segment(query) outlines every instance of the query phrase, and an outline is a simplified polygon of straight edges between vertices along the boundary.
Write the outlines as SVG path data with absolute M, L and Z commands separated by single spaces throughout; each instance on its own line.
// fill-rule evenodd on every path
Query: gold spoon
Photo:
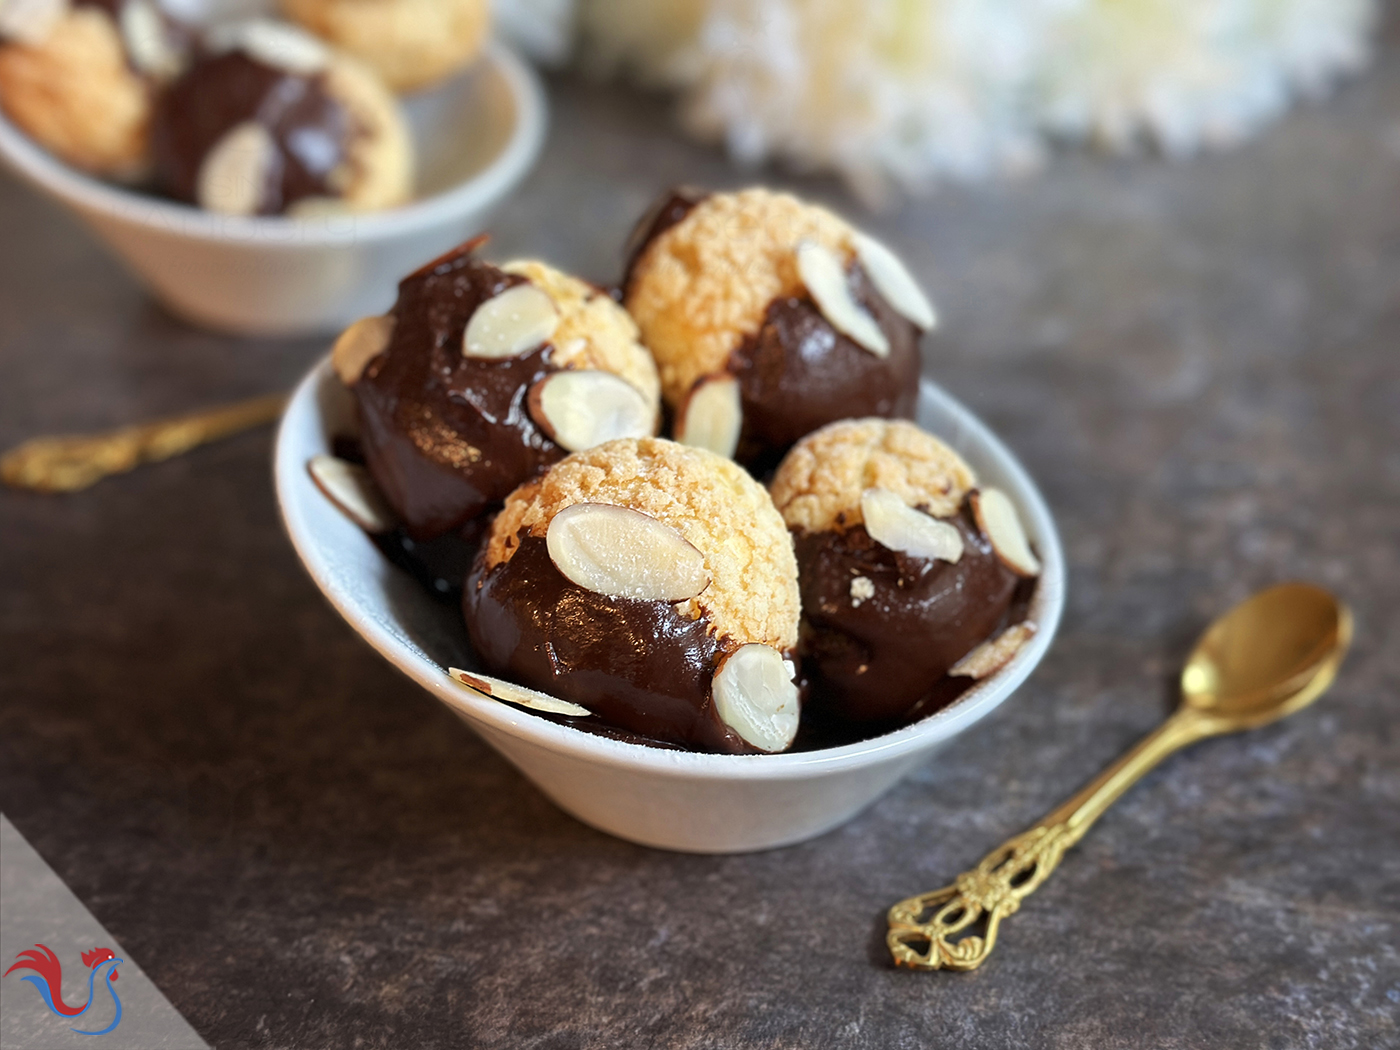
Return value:
M 1018 910 L 1023 899 L 1045 882 L 1064 854 L 1121 795 L 1171 753 L 1208 737 L 1262 726 L 1304 708 L 1329 688 L 1350 643 L 1353 623 L 1349 610 L 1328 591 L 1304 583 L 1289 583 L 1267 589 L 1242 602 L 1213 623 L 1199 639 L 1181 674 L 1182 700 L 1177 710 L 1158 728 L 1033 829 L 1007 841 L 947 887 L 902 901 L 889 909 L 887 943 L 896 965 L 919 969 L 973 970 L 981 965 L 994 948 L 1000 921 Z
M 93 434 L 40 437 L 25 442 L 0 457 L 0 479 L 10 486 L 46 492 L 69 492 L 84 489 L 107 476 L 131 470 L 142 463 L 164 460 L 206 443 L 276 420 L 285 406 L 288 394 L 278 393 L 156 421 Z

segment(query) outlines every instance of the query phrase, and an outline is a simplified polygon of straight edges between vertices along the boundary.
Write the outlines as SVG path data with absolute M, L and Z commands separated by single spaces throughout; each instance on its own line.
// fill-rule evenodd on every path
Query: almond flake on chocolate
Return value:
M 236 125 L 217 142 L 204 158 L 197 177 L 196 196 L 198 204 L 207 210 L 228 215 L 255 215 L 264 197 L 270 171 L 277 162 L 277 147 L 271 133 L 260 123 L 250 120 Z
M 330 64 L 331 50 L 315 36 L 292 25 L 264 18 L 254 18 L 215 26 L 206 35 L 206 42 L 212 51 L 242 50 L 246 55 L 262 64 L 294 75 L 311 76 L 322 71 Z
M 793 679 L 792 665 L 773 647 L 759 643 L 749 643 L 739 647 L 723 661 L 713 679 L 712 690 L 716 712 L 722 722 L 753 747 L 769 753 L 785 750 L 794 740 L 798 727 L 800 712 L 798 688 Z
M 466 325 L 463 338 L 463 355 L 469 357 L 495 359 L 515 357 L 537 349 L 553 336 L 559 321 L 557 309 L 548 295 L 537 286 L 527 283 L 513 286 L 479 305 Z
M 542 692 L 489 676 L 450 667 L 448 673 L 451 679 L 486 697 L 539 711 L 572 717 L 588 717 L 592 713 L 585 708 Z
M 1001 561 L 1014 572 L 1025 577 L 1038 576 L 1042 565 L 1032 550 L 1016 509 L 1009 497 L 999 489 L 987 488 L 973 492 L 970 497 L 975 517 L 980 528 L 987 536 Z
M 796 257 L 798 273 L 821 313 L 832 326 L 878 358 L 887 358 L 891 351 L 888 339 L 868 311 L 855 299 L 843 264 L 833 252 L 817 242 L 805 241 L 797 246 Z
M 0 36 L 24 45 L 39 46 L 44 42 L 69 9 L 68 0 L 0 0 Z
M 876 487 L 865 490 L 861 498 L 861 510 L 866 530 L 873 539 L 887 548 L 916 557 L 941 560 L 956 564 L 964 553 L 964 543 L 961 535 L 954 526 L 909 506 L 892 490 Z
M 933 329 L 937 322 L 934 308 L 904 264 L 894 252 L 881 242 L 863 233 L 855 232 L 852 239 L 860 263 L 876 289 L 893 309 L 924 331 Z
M 172 78 L 179 73 L 182 63 L 180 54 L 170 43 L 162 16 L 151 0 L 127 0 L 120 10 L 119 22 L 121 34 L 128 54 L 134 67 L 144 74 L 161 79 Z
M 1034 635 L 1037 626 L 1032 622 L 1026 621 L 1011 626 L 994 639 L 983 642 L 960 660 L 947 672 L 951 676 L 970 677 L 978 680 L 988 677 L 1006 665 Z
M 332 350 L 332 365 L 342 383 L 348 387 L 358 382 L 369 363 L 386 349 L 392 337 L 396 322 L 394 317 L 389 315 L 378 315 L 359 319 L 346 328 L 335 341 Z
M 368 533 L 378 534 L 390 532 L 396 525 L 394 514 L 388 507 L 369 473 L 364 467 L 333 456 L 323 454 L 312 457 L 308 463 L 309 474 L 320 491 L 352 521 Z
M 681 602 L 699 595 L 710 582 L 703 555 L 673 527 L 639 511 L 617 505 L 584 502 L 566 507 L 550 521 L 546 535 L 548 553 L 558 570 L 573 583 L 588 590 L 613 597 Z
M 681 444 L 704 449 L 731 459 L 737 448 L 742 427 L 742 408 L 738 381 L 732 376 L 720 375 L 706 378 L 694 386 L 678 414 L 675 426 L 675 438 Z
M 614 439 L 647 437 L 653 435 L 657 413 L 645 396 L 628 382 L 613 373 L 595 370 L 562 370 L 546 376 L 531 387 L 527 401 L 530 415 L 550 439 L 569 451 L 581 451 Z

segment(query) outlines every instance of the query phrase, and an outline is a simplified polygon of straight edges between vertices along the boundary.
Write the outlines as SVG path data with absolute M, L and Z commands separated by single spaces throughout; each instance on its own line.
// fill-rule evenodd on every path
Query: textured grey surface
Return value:
M 1068 544 L 1071 598 L 1058 644 L 1024 690 L 953 749 L 843 829 L 798 848 L 731 858 L 666 855 L 612 840 L 564 817 L 442 708 L 362 646 L 315 593 L 279 529 L 269 481 L 269 432 L 248 435 L 67 498 L 0 493 L 0 807 L 214 1047 L 1265 1047 L 1374 1048 L 1400 1045 L 1400 348 L 1400 47 L 1394 39 L 1375 72 L 1239 151 L 1182 166 L 1065 156 L 1035 181 L 944 193 L 866 221 L 903 251 L 934 294 L 947 324 L 928 347 L 930 371 L 1002 432 L 1043 486 Z M 1063 797 L 1163 716 L 1177 664 L 1208 617 L 1257 587 L 1295 576 L 1334 586 L 1357 611 L 1358 643 L 1335 689 L 1312 711 L 1248 737 L 1213 741 L 1174 759 L 1123 800 L 1008 924 L 993 962 L 972 976 L 891 971 L 881 948 L 881 913 L 895 899 L 940 885 Z M 71 220 L 11 182 L 0 180 L 0 444 L 40 432 L 104 426 L 289 385 L 322 350 L 318 342 L 244 341 L 198 333 L 162 315 Z M 555 128 L 541 166 L 495 222 L 497 252 L 531 252 L 604 280 L 616 274 L 619 244 L 634 215 L 667 183 L 738 184 L 745 176 L 672 134 L 663 104 L 567 80 L 554 85 Z M 830 182 L 792 182 L 803 192 L 855 209 Z

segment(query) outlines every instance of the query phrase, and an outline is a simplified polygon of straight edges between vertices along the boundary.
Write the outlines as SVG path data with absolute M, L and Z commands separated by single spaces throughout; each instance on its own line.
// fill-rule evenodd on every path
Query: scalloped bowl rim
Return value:
M 324 448 L 309 448 L 295 437 L 298 428 L 320 417 L 318 396 L 324 383 L 337 383 L 327 356 L 298 384 L 279 427 L 274 455 L 275 484 L 285 526 L 303 564 L 329 602 L 366 641 L 392 664 L 457 712 L 503 733 L 580 760 L 676 778 L 740 780 L 803 780 L 817 773 L 859 768 L 923 751 L 959 733 L 994 710 L 1023 683 L 1048 650 L 1056 632 L 1064 606 L 1065 570 L 1062 546 L 1048 508 L 1035 485 L 1014 455 L 976 415 L 926 377 L 920 380 L 920 406 L 930 399 L 952 418 L 1018 490 L 1010 493 L 1022 512 L 1044 566 L 1031 608 L 1038 630 L 1007 666 L 979 683 L 947 707 L 909 725 L 868 740 L 814 751 L 759 755 L 714 754 L 671 750 L 607 738 L 534 716 L 527 711 L 477 695 L 454 683 L 440 667 L 366 615 L 339 581 L 311 532 L 307 515 L 299 499 L 311 485 L 305 464 L 310 455 L 329 450 L 329 439 L 323 434 Z

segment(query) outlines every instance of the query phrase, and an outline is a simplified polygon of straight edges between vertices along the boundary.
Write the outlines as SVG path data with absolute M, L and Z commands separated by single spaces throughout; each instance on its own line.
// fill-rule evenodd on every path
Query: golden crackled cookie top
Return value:
M 795 557 L 789 533 L 766 491 L 735 463 L 711 453 L 655 438 L 617 440 L 567 457 L 541 477 L 520 487 L 507 499 L 491 530 L 485 555 L 487 569 L 511 558 L 516 537 L 523 528 L 536 537 L 544 537 L 554 516 L 577 503 L 605 503 L 637 510 L 674 528 L 703 555 L 711 583 L 699 596 L 677 606 L 690 616 L 706 615 L 717 633 L 738 643 L 761 642 L 787 651 L 796 645 L 799 605 Z
M 490 30 L 490 0 L 280 0 L 285 15 L 370 66 L 394 91 L 405 92 L 426 88 L 472 63 L 484 45 Z
M 978 484 L 969 465 L 948 445 L 910 422 L 900 420 L 864 419 L 840 421 L 822 428 L 800 441 L 782 461 L 770 485 L 773 499 L 788 526 L 810 533 L 855 526 L 862 522 L 861 496 L 867 489 L 876 487 L 889 489 L 911 506 L 925 509 L 936 518 L 954 515 L 968 492 Z
M 717 193 L 704 198 L 679 222 L 665 230 L 646 247 L 633 268 L 625 303 L 658 363 L 665 399 L 673 406 L 680 402 L 699 378 L 723 371 L 731 353 L 761 326 L 769 303 L 782 296 L 800 294 L 804 286 L 797 270 L 796 249 L 804 240 L 820 243 L 848 263 L 853 257 L 852 228 L 832 212 L 789 195 L 759 187 L 732 193 Z

